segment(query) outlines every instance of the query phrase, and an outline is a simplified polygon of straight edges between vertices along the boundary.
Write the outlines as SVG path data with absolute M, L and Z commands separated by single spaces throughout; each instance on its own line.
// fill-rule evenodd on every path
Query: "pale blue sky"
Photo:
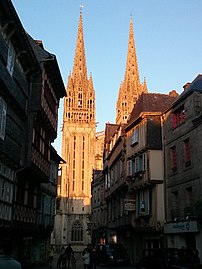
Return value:
M 136 50 L 141 81 L 146 77 L 149 92 L 167 93 L 175 88 L 180 94 L 185 83 L 194 79 L 202 70 L 202 0 L 81 0 L 13 0 L 14 5 L 24 27 L 33 38 L 43 40 L 45 49 L 56 55 L 58 61 L 65 86 L 67 82 L 67 76 L 72 69 L 73 65 L 79 18 L 80 4 L 83 3 L 83 21 L 85 46 L 88 74 L 92 73 L 96 98 L 96 120 L 98 124 L 97 131 L 104 130 L 106 122 L 115 123 L 115 115 L 116 103 L 120 84 L 124 77 L 128 42 L 130 14 L 132 14 L 135 38 Z M 54 145 L 59 154 L 61 153 L 61 129 L 63 113 L 63 103 L 60 101 L 58 133 L 58 137 Z

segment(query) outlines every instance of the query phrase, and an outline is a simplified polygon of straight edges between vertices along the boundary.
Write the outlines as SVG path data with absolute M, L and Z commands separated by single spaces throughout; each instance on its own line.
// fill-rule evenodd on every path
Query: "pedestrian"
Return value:
M 91 257 L 92 253 L 91 244 L 88 244 L 86 248 L 83 250 L 82 255 L 83 262 L 84 266 L 84 269 L 91 269 Z
M 66 262 L 65 247 L 63 246 L 60 251 L 59 257 L 57 263 L 57 267 L 59 268 L 62 266 L 60 265 L 65 266 Z
M 71 265 L 72 269 L 76 269 L 76 260 L 74 254 L 72 254 L 71 257 Z
M 96 269 L 97 261 L 97 255 L 96 250 L 94 247 L 92 250 L 90 259 L 91 269 Z
M 12 257 L 12 250 L 13 250 L 12 246 L 12 242 L 8 240 L 1 240 L 0 243 L 0 268 L 5 269 L 22 269 L 20 262 L 19 262 Z
M 51 269 L 52 267 L 54 253 L 54 249 L 52 245 L 51 245 L 48 251 L 48 264 Z
M 67 265 L 68 269 L 69 269 L 71 258 L 72 254 L 74 257 L 74 252 L 71 246 L 71 244 L 69 244 L 65 250 L 66 258 Z

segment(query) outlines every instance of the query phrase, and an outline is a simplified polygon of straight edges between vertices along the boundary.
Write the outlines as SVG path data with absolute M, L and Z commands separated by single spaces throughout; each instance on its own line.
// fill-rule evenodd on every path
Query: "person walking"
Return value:
M 12 257 L 12 250 L 13 250 L 12 246 L 12 242 L 8 241 L 2 241 L 4 240 L 0 241 L 0 268 L 5 269 L 22 269 L 20 262 L 19 262 Z
M 92 251 L 91 244 L 88 244 L 86 248 L 84 249 L 82 253 L 82 257 L 83 261 L 84 269 L 91 269 L 91 261 Z
M 71 246 L 71 244 L 69 244 L 65 250 L 66 257 L 67 267 L 69 269 L 71 258 L 71 256 L 74 256 L 74 252 Z
M 51 269 L 52 267 L 54 253 L 54 249 L 53 246 L 50 246 L 49 250 L 48 251 L 48 264 Z
M 66 264 L 66 260 L 65 247 L 63 246 L 60 251 L 59 257 L 57 262 L 57 266 L 59 269 L 62 265 L 64 267 Z
M 72 269 L 76 269 L 76 260 L 74 254 L 72 254 L 71 257 L 71 265 Z

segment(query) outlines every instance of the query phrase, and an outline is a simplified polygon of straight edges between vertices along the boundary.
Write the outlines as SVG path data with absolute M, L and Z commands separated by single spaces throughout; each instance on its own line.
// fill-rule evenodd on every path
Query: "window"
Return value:
M 184 106 L 183 104 L 181 107 L 176 110 L 172 113 L 172 128 L 175 128 L 182 124 L 184 121 L 185 123 L 185 118 L 186 118 Z
M 72 226 L 71 235 L 71 241 L 83 241 L 83 228 L 80 222 L 77 219 L 77 222 L 76 220 Z
M 176 172 L 177 170 L 177 157 L 176 148 L 174 145 L 171 149 L 171 166 L 172 172 Z
M 3 141 L 5 137 L 6 121 L 6 116 L 7 106 L 3 99 L 3 98 L 0 97 L 0 137 Z
M 176 191 L 172 193 L 171 203 L 172 203 L 171 209 L 170 213 L 171 211 L 171 218 L 175 220 L 177 220 L 179 216 L 179 195 L 178 191 Z
M 193 202 L 193 192 L 192 187 L 188 187 L 187 189 L 186 187 L 186 203 L 188 207 L 192 206 Z
M 72 189 L 74 192 L 75 188 L 75 181 L 73 181 L 73 185 Z
M 186 167 L 191 165 L 191 154 L 190 147 L 190 143 L 189 139 L 186 139 L 184 142 L 184 155 L 185 165 Z
M 76 136 L 74 136 L 74 151 L 76 148 Z
M 11 42 L 9 42 L 8 52 L 7 61 L 7 69 L 11 76 L 12 76 L 14 67 L 15 59 L 15 51 L 13 46 Z
M 145 152 L 143 155 L 143 171 L 146 171 L 147 169 L 147 156 Z
M 152 191 L 150 190 L 145 190 L 140 193 L 139 200 L 139 213 L 142 214 L 151 214 L 152 202 Z
M 130 159 L 128 162 L 128 171 L 127 175 L 130 176 L 132 176 L 132 162 Z
M 133 145 L 137 143 L 138 143 L 139 131 L 137 127 L 133 132 L 132 134 L 132 138 L 131 145 Z

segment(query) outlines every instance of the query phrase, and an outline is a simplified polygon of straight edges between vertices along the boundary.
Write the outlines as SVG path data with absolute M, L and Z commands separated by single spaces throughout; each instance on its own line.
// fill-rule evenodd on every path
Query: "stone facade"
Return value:
M 73 71 L 69 76 L 66 90 L 67 96 L 64 100 L 62 151 L 62 158 L 67 162 L 61 166 L 61 183 L 58 195 L 58 205 L 55 223 L 55 245 L 66 245 L 70 242 L 75 251 L 82 251 L 84 247 L 91 241 L 91 233 L 88 228 L 89 227 L 91 210 L 91 185 L 93 170 L 95 167 L 95 157 L 97 157 L 97 166 L 101 167 L 101 152 L 96 150 L 96 141 L 101 138 L 98 134 L 96 137 L 95 104 L 95 94 L 93 84 L 92 75 L 88 80 L 84 44 L 83 29 L 82 18 L 82 12 L 81 10 L 78 29 L 78 34 L 75 53 Z
M 201 233 L 202 207 L 202 200 L 201 196 L 202 190 L 202 180 L 201 176 L 202 172 L 201 160 L 202 154 L 201 148 L 202 124 L 201 117 L 202 105 L 202 76 L 199 74 L 193 82 L 185 85 L 182 93 L 176 101 L 164 115 L 164 122 L 163 126 L 165 154 L 165 189 L 166 197 L 165 201 L 166 205 L 166 218 L 165 233 L 167 236 L 167 245 L 170 247 L 179 247 L 196 248 L 199 250 L 201 259 L 202 259 L 202 248 L 201 243 L 202 237 Z

